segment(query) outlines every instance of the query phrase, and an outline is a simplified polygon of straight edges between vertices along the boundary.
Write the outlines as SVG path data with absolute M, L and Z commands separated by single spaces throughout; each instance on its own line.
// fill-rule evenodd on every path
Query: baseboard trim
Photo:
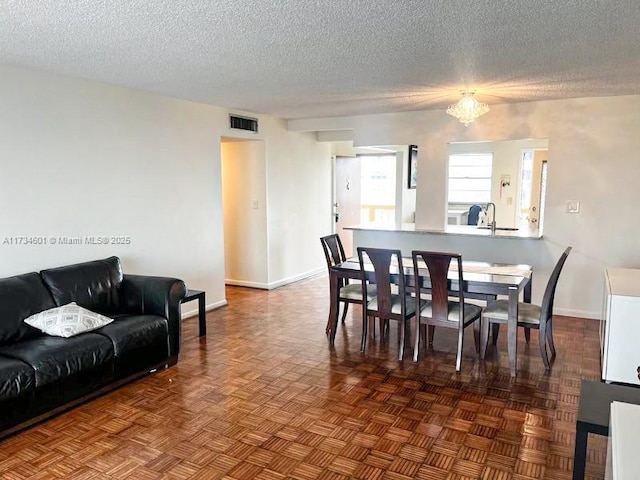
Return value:
M 225 284 L 235 286 L 269 290 L 273 289 L 305 279 L 313 277 L 326 272 L 326 268 L 318 268 L 313 270 L 312 270 L 280 280 L 268 283 L 244 281 L 241 280 L 225 279 Z
M 589 319 L 600 320 L 601 314 L 600 312 L 588 311 L 586 310 L 572 309 L 554 308 L 553 312 L 555 316 L 556 315 L 568 316 Z
M 225 279 L 225 283 L 226 285 L 243 287 L 259 289 L 265 289 L 265 290 L 269 289 L 267 283 L 238 280 L 229 279 Z
M 273 282 L 269 284 L 269 289 L 273 289 L 289 284 L 293 283 L 297 281 L 313 277 L 325 272 L 326 272 L 326 267 L 320 268 L 309 271 L 290 277 L 277 281 Z
M 208 312 L 229 305 L 226 299 L 210 304 L 206 304 L 205 311 Z M 182 320 L 193 317 L 198 315 L 198 309 L 193 309 L 195 310 L 190 310 L 181 314 L 181 318 Z

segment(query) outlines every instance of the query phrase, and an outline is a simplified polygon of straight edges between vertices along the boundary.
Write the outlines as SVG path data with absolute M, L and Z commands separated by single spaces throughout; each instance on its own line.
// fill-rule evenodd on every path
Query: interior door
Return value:
M 352 226 L 360 223 L 361 192 L 361 160 L 357 157 L 348 157 L 336 156 L 336 191 L 334 209 L 334 217 L 336 222 L 335 231 L 340 235 L 347 257 L 353 257 L 353 238 L 352 231 L 348 230 L 344 230 L 344 226 Z

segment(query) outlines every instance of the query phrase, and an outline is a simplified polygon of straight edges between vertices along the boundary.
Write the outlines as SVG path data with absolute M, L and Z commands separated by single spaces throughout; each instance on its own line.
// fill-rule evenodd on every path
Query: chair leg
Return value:
M 349 302 L 343 302 L 343 312 L 341 320 L 341 323 L 344 324 L 345 322 L 346 317 L 347 315 Z
M 433 348 L 433 341 L 435 329 L 435 326 L 429 325 L 428 326 L 428 348 Z
M 456 361 L 456 372 L 460 372 L 461 368 L 461 360 L 463 344 L 464 323 L 462 321 L 459 326 L 458 333 L 458 341 Z
M 372 338 L 375 342 L 376 338 L 376 332 L 375 317 L 369 317 L 369 321 L 368 321 L 372 330 Z
M 530 343 L 530 339 L 531 333 L 530 331 L 531 329 L 527 327 L 524 327 L 525 340 L 528 345 Z
M 480 353 L 480 358 L 483 359 L 485 358 L 487 344 L 488 342 L 490 319 L 486 318 L 481 318 L 481 335 L 480 348 L 481 346 Z
M 401 362 L 404 358 L 405 333 L 406 327 L 406 320 L 403 319 L 399 321 L 400 335 L 399 357 L 399 359 Z
M 366 344 L 368 333 L 368 317 L 366 311 L 366 306 L 364 306 L 363 309 L 362 331 L 361 348 L 361 352 L 365 352 L 366 348 Z
M 475 348 L 477 356 L 478 355 L 480 354 L 480 347 L 481 325 L 481 318 L 477 318 L 473 323 L 474 337 Z
M 547 320 L 546 332 L 546 336 L 548 341 L 551 354 L 551 358 L 555 358 L 556 354 L 556 352 L 553 339 L 552 328 L 552 319 Z
M 415 325 L 414 329 L 415 333 L 414 344 L 414 350 L 413 361 L 416 362 L 418 361 L 420 341 L 421 334 L 420 329 L 420 323 L 419 316 L 417 315 L 413 318 L 415 318 L 414 325 Z
M 540 324 L 539 335 L 539 343 L 540 353 L 546 370 L 550 370 L 550 365 L 549 360 L 547 355 L 546 344 L 547 339 L 546 330 L 546 325 L 544 322 Z
M 498 336 L 499 334 L 500 324 L 498 323 L 492 323 L 491 326 L 492 340 L 493 346 L 497 345 Z

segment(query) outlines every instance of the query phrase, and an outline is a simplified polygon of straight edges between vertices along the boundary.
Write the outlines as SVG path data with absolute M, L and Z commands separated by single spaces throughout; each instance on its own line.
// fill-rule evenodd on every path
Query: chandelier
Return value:
M 471 91 L 462 92 L 462 97 L 456 104 L 448 106 L 446 113 L 455 117 L 466 126 L 470 125 L 475 119 L 488 112 L 489 108 L 487 104 L 482 103 L 477 100 L 473 96 L 475 92 Z

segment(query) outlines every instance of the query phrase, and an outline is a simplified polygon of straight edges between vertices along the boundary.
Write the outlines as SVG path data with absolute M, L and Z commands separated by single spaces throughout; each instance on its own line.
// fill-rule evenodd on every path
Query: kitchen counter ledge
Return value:
M 490 229 L 482 229 L 474 226 L 462 225 L 447 225 L 443 230 L 416 228 L 415 224 L 411 223 L 404 223 L 399 226 L 394 224 L 368 223 L 345 227 L 347 230 L 391 232 L 424 234 L 449 235 L 456 235 L 505 239 L 543 239 L 542 234 L 536 229 L 520 229 L 515 231 L 501 230 L 497 230 L 493 234 Z

